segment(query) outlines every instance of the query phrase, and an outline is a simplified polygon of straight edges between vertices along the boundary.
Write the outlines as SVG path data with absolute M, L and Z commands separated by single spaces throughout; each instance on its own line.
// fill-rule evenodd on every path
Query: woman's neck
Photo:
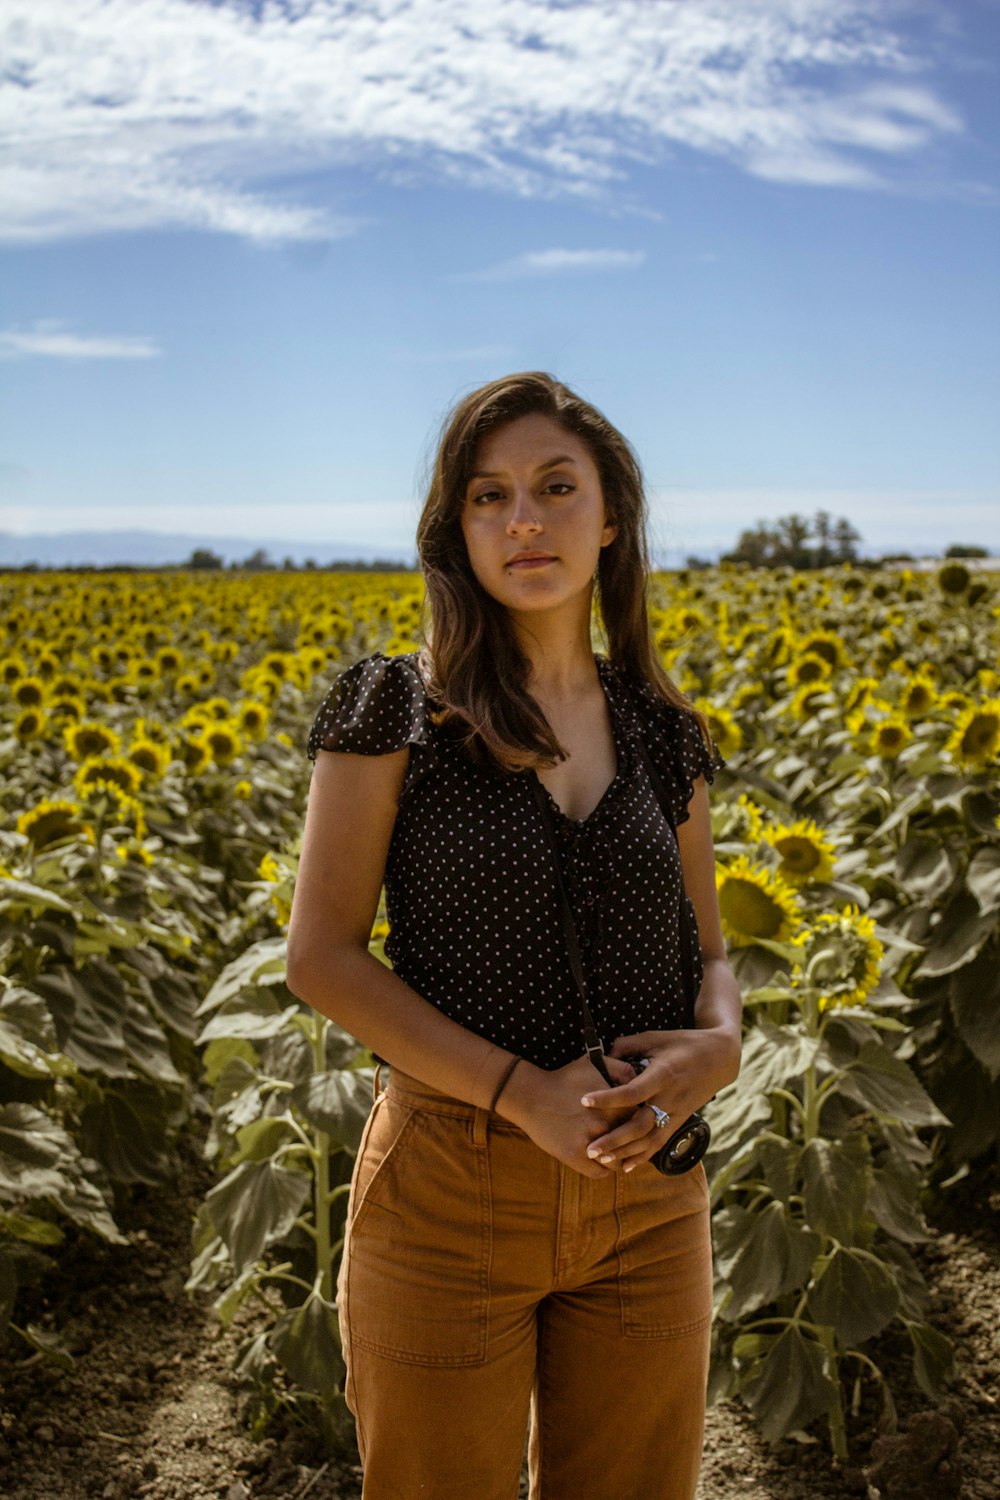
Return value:
M 590 608 L 588 599 L 586 613 L 577 610 L 575 619 L 547 615 L 541 612 L 512 616 L 517 642 L 530 664 L 528 688 L 535 698 L 551 703 L 573 701 L 593 689 L 598 680 L 590 633 Z

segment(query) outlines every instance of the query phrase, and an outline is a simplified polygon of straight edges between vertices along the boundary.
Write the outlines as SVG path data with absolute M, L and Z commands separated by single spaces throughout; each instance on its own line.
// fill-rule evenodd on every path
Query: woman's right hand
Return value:
M 586 1177 L 602 1178 L 613 1168 L 590 1159 L 586 1154 L 589 1144 L 635 1111 L 634 1104 L 618 1110 L 606 1105 L 601 1111 L 581 1105 L 582 1096 L 598 1087 L 607 1090 L 607 1084 L 587 1056 L 583 1055 L 559 1069 L 549 1071 L 524 1061 L 515 1069 L 497 1104 L 498 1113 L 521 1128 L 541 1149 Z M 607 1056 L 605 1062 L 614 1084 L 626 1083 L 635 1077 L 634 1068 L 618 1059 Z

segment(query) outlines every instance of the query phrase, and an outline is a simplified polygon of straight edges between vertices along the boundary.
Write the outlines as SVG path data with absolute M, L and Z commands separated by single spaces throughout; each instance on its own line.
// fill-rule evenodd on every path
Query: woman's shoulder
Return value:
M 319 705 L 307 742 L 307 754 L 313 760 L 320 749 L 348 751 L 365 754 L 388 754 L 410 744 L 426 744 L 433 731 L 427 692 L 419 664 L 418 651 L 390 656 L 378 651 L 342 670 Z

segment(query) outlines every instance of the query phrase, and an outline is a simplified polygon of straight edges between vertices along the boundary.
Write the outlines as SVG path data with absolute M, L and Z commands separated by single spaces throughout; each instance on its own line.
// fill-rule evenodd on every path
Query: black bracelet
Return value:
M 489 1107 L 491 1112 L 496 1110 L 496 1106 L 501 1095 L 516 1067 L 523 1059 L 519 1055 L 515 1055 L 505 1069 L 496 1087 Z

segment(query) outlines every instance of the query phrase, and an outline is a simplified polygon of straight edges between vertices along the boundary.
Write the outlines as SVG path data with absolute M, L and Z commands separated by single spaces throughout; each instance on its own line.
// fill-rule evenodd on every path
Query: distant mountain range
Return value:
M 262 549 L 279 568 L 288 556 L 300 567 L 309 558 L 321 567 L 336 561 L 388 561 L 405 568 L 414 564 L 414 552 L 383 545 L 312 543 L 269 538 L 188 535 L 144 531 L 139 529 L 25 534 L 0 532 L 0 567 L 18 567 L 33 563 L 41 567 L 93 566 L 100 567 L 184 564 L 198 548 L 221 555 L 226 565 L 243 560 Z

